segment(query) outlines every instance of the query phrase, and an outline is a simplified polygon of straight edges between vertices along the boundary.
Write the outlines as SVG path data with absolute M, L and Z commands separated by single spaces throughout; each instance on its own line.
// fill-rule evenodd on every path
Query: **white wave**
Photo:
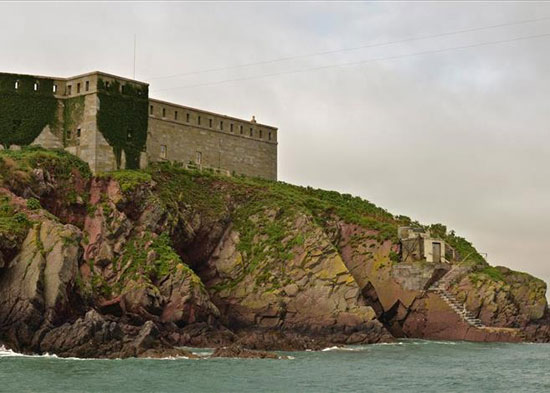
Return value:
M 0 346 L 0 357 L 22 357 L 27 356 L 16 352 L 15 352 L 10 349 L 8 349 L 4 346 Z
M 54 354 L 50 354 L 46 353 L 41 355 L 37 354 L 31 354 L 31 355 L 19 353 L 7 348 L 4 346 L 0 346 L 0 357 L 19 357 L 40 358 L 58 358 L 58 356 Z
M 334 347 L 329 347 L 322 349 L 323 352 L 327 351 L 331 351 L 340 349 L 340 347 L 336 346 L 332 346 Z
M 163 357 L 159 358 L 155 357 L 146 357 L 140 358 L 138 359 L 151 360 L 186 360 L 190 359 L 189 357 L 185 356 L 171 356 L 167 357 Z
M 196 352 L 191 352 L 195 355 L 201 357 L 209 357 L 214 352 L 210 351 L 198 351 Z
M 456 345 L 460 343 L 464 343 L 465 342 L 454 341 L 450 341 L 430 340 L 410 340 L 405 341 L 400 341 L 405 344 L 420 345 Z
M 94 358 L 88 358 L 66 357 L 60 357 L 54 354 L 45 353 L 43 354 L 25 354 L 19 353 L 7 348 L 4 346 L 0 346 L 0 358 L 18 357 L 31 358 L 44 358 L 49 359 L 72 360 L 84 361 L 97 360 L 106 360 L 108 359 Z M 186 360 L 191 358 L 184 356 L 171 356 L 169 357 L 158 358 L 148 357 L 142 358 L 140 359 L 153 360 Z M 109 360 L 124 360 L 119 358 Z
M 332 346 L 334 347 L 329 347 L 322 349 L 323 352 L 328 351 L 360 351 L 365 349 L 365 347 L 361 346 L 349 347 L 351 346 Z

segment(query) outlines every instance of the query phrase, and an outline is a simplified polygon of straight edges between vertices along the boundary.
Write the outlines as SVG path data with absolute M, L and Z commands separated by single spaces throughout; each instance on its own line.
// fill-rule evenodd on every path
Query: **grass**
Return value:
M 27 207 L 31 210 L 38 210 L 42 208 L 40 202 L 36 198 L 30 197 L 32 198 L 27 199 Z
M 112 178 L 118 182 L 123 193 L 128 193 L 134 190 L 139 186 L 145 184 L 150 184 L 152 179 L 150 174 L 144 171 L 136 170 L 120 170 L 111 172 L 98 175 L 98 177 L 105 178 Z
M 479 272 L 486 275 L 494 281 L 498 282 L 499 281 L 505 281 L 505 277 L 503 273 L 496 268 L 491 266 L 488 266 Z
M 79 200 L 86 201 L 90 198 L 85 189 L 86 182 L 93 177 L 88 164 L 67 152 L 59 149 L 47 150 L 40 147 L 27 146 L 19 150 L 6 150 L 0 151 L 0 184 L 19 194 L 24 190 L 29 188 L 39 194 L 42 186 L 42 181 L 33 170 L 42 169 L 48 176 L 44 180 L 55 185 L 54 192 L 57 198 L 68 206 L 75 203 Z M 38 199 L 30 203 L 29 209 L 38 209 Z
M 213 184 L 216 180 L 215 175 L 186 170 L 180 167 L 166 163 L 152 165 L 146 172 L 152 177 L 156 184 L 154 192 L 162 204 L 170 211 L 176 212 L 180 210 L 183 205 L 191 207 L 198 212 L 205 218 L 216 219 L 221 217 L 227 213 L 227 206 L 221 193 L 215 190 Z
M 32 223 L 23 212 L 18 212 L 10 202 L 10 200 L 7 196 L 3 195 L 0 198 L 0 236 L 4 238 L 22 240 L 26 235 L 32 224 Z
M 6 158 L 12 163 L 16 163 L 16 168 L 11 168 L 25 172 L 30 172 L 36 168 L 42 168 L 47 170 L 58 178 L 68 180 L 73 174 L 73 170 L 78 171 L 83 177 L 87 179 L 91 178 L 92 174 L 87 163 L 81 160 L 77 157 L 61 149 L 44 149 L 40 147 L 29 146 L 18 150 L 4 150 L 0 151 L 0 159 L 5 162 L 0 167 L 0 176 L 4 177 L 9 174 L 6 171 Z

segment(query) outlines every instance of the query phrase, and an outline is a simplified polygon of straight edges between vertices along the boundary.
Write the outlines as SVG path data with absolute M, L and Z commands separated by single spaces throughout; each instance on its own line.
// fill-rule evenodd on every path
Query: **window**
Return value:
M 164 159 L 166 159 L 167 155 L 167 146 L 165 145 L 161 145 L 160 148 L 160 157 Z
M 39 82 L 35 82 L 33 86 L 33 90 L 35 91 L 38 91 L 39 89 Z
M 90 85 L 89 81 L 86 81 L 85 84 L 85 91 L 89 91 L 89 87 Z
M 53 86 L 53 92 L 54 94 L 57 93 L 57 86 L 55 83 Z
M 150 105 L 150 115 L 153 115 L 154 109 L 153 105 Z
M 240 130 L 240 134 L 243 135 L 243 126 L 241 125 L 239 126 Z
M 230 132 L 233 133 L 234 131 L 234 126 L 232 122 L 230 125 Z
M 223 121 L 220 121 L 220 130 L 223 130 L 224 128 L 224 126 Z
M 18 79 L 15 83 L 15 90 L 18 90 L 20 85 L 20 81 L 19 83 Z
M 198 116 L 197 121 L 198 125 L 201 125 L 201 116 Z
M 72 87 L 73 86 L 69 85 L 67 87 L 67 95 L 71 95 L 72 93 Z
M 259 130 L 259 138 L 263 138 L 263 131 L 261 130 Z
M 121 93 L 124 94 L 125 94 L 126 88 L 125 90 L 125 85 L 121 85 Z
M 268 139 L 271 140 L 272 140 L 272 133 L 270 130 L 268 134 Z
M 174 115 L 174 119 L 177 120 L 178 120 L 178 111 L 175 111 Z
M 105 83 L 105 88 L 108 89 L 109 89 L 110 85 L 110 83 L 111 82 L 107 81 Z
M 66 136 L 68 140 L 72 139 L 72 132 L 71 130 L 67 130 Z
M 196 154 L 196 160 L 195 160 L 197 165 L 201 165 L 202 161 L 202 153 L 199 151 L 197 151 Z
M 81 90 L 81 83 L 77 83 L 77 94 L 80 94 Z
M 211 119 L 209 119 L 209 127 L 212 128 L 213 120 Z
M 250 137 L 254 136 L 253 135 L 253 128 L 250 128 Z
M 164 107 L 162 110 L 162 116 L 163 118 L 166 117 L 166 110 Z
M 190 115 L 188 112 L 186 115 L 186 122 L 189 123 L 190 121 Z
M 81 129 L 79 129 L 81 128 L 77 129 L 77 133 L 76 134 L 77 138 L 80 138 L 81 136 Z

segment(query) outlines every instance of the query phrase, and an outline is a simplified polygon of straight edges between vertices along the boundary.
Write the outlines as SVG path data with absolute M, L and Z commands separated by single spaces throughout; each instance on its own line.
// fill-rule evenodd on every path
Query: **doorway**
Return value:
M 432 249 L 433 262 L 436 263 L 440 263 L 441 261 L 441 243 L 434 242 L 433 244 L 432 242 L 433 251 Z

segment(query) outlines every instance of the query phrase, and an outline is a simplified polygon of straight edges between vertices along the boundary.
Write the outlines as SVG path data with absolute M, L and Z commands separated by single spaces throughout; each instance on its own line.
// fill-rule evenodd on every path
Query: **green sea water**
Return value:
M 7 392 L 275 392 L 543 392 L 550 392 L 550 344 L 495 344 L 406 340 L 393 344 L 351 347 L 314 352 L 284 353 L 292 358 L 287 360 L 237 359 L 142 359 L 110 360 L 62 359 L 50 356 L 22 356 L 0 348 L 0 392 Z M 208 350 L 194 349 L 200 355 L 206 355 Z

